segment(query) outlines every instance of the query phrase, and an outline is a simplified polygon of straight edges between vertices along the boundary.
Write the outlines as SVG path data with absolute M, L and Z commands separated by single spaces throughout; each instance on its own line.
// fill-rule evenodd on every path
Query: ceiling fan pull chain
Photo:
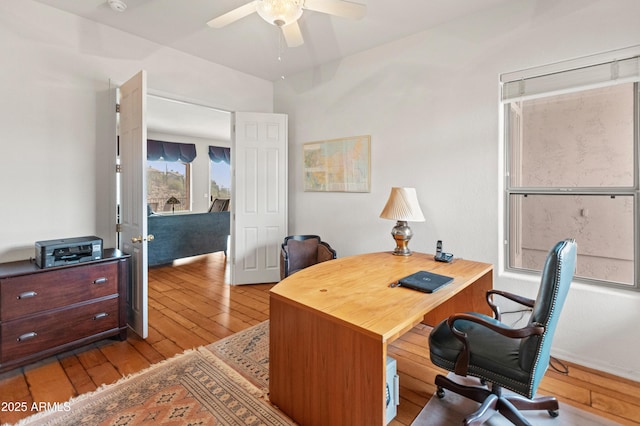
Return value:
M 284 35 L 282 31 L 278 31 L 278 65 L 280 73 L 280 77 L 283 81 L 285 78 L 284 71 L 283 63 L 282 65 L 283 60 L 282 55 L 283 57 L 284 48 L 283 50 Z

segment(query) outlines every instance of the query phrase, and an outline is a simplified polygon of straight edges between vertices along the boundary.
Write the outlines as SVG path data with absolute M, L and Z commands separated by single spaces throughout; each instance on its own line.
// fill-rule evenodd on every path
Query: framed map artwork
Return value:
M 324 141 L 304 143 L 303 150 L 304 191 L 311 192 L 370 192 L 370 136 L 356 136 Z

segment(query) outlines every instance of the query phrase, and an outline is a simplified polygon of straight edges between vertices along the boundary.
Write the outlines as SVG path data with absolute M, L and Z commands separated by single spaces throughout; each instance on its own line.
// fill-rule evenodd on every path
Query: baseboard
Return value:
M 608 364 L 599 363 L 587 358 L 577 356 L 573 353 L 569 353 L 561 350 L 553 350 L 551 355 L 556 358 L 588 368 L 596 370 L 622 378 L 638 382 L 640 382 L 640 372 L 626 369 Z

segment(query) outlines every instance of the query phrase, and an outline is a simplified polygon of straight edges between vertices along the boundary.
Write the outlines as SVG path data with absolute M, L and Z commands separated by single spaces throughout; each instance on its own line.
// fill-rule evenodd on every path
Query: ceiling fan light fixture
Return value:
M 124 1 L 120 0 L 108 0 L 107 2 L 111 9 L 117 12 L 123 12 L 127 9 L 127 5 Z
M 273 25 L 280 27 L 288 25 L 296 21 L 301 17 L 303 10 L 303 0 L 258 0 L 256 6 L 257 12 L 264 20 Z

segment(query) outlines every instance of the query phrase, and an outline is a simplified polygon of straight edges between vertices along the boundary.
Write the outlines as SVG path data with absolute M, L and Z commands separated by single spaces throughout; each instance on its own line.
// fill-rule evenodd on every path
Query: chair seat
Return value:
M 529 396 L 530 386 L 530 374 L 522 369 L 519 365 L 520 340 L 506 337 L 476 323 L 459 319 L 455 324 L 456 329 L 466 333 L 471 351 L 468 374 L 492 382 L 499 382 L 506 388 L 525 396 Z M 458 356 L 462 350 L 463 344 L 451 331 L 445 319 L 434 328 L 431 334 L 429 343 L 431 360 L 437 366 L 453 371 Z M 491 317 L 478 313 L 469 313 L 492 323 L 504 326 L 505 325 Z

